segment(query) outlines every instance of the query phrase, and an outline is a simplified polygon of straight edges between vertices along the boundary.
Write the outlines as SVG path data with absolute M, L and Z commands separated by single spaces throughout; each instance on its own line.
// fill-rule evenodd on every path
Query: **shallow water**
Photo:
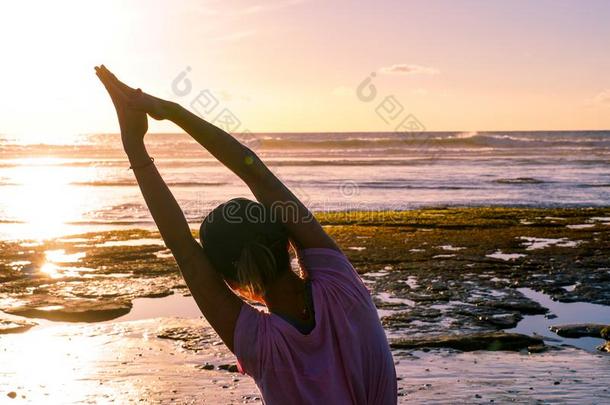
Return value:
M 133 307 L 129 313 L 110 322 L 132 321 L 163 317 L 199 318 L 203 316 L 192 296 L 184 296 L 178 293 L 160 298 L 137 298 L 132 301 Z
M 560 337 L 549 330 L 549 326 L 565 324 L 588 323 L 610 324 L 610 307 L 601 305 L 586 303 L 563 303 L 554 301 L 546 294 L 527 288 L 517 289 L 527 297 L 539 303 L 551 311 L 549 312 L 558 316 L 553 319 L 548 319 L 543 315 L 525 315 L 516 328 L 506 330 L 510 332 L 523 333 L 529 335 L 537 334 L 547 338 L 547 343 L 556 345 L 561 344 L 569 345 L 592 352 L 596 352 L 596 347 L 603 343 L 603 339 L 588 337 L 576 339 Z M 176 293 L 169 296 L 160 298 L 140 298 L 133 300 L 133 308 L 129 313 L 110 322 L 133 321 L 165 317 L 196 318 L 202 318 L 200 310 L 192 297 Z M 382 302 L 412 307 L 416 304 L 410 300 L 391 297 L 388 293 L 382 293 L 377 296 Z M 397 310 L 379 308 L 378 312 L 381 317 L 394 314 Z M 459 302 L 451 302 L 445 305 L 433 305 L 431 308 L 444 309 L 449 305 L 464 304 Z M 394 337 L 400 337 L 402 333 L 394 331 L 390 336 Z M 489 293 L 493 296 L 502 295 L 493 290 Z M 48 321 L 44 324 L 48 325 Z
M 139 246 L 154 245 L 165 246 L 165 242 L 161 239 L 157 239 L 148 238 L 144 239 L 138 239 L 115 241 L 107 241 L 103 243 L 95 245 L 97 247 L 112 247 Z
M 176 293 L 164 298 L 135 298 L 131 312 L 115 320 L 92 325 L 42 321 L 41 326 L 23 334 L 0 336 L 0 386 L 17 393 L 21 401 L 27 403 L 55 402 L 86 403 L 102 399 L 117 402 L 128 401 L 195 402 L 203 396 L 216 403 L 257 403 L 258 392 L 251 379 L 245 376 L 216 370 L 201 370 L 196 367 L 203 364 L 233 364 L 234 358 L 210 331 L 209 349 L 195 353 L 181 348 L 181 342 L 156 338 L 158 331 L 167 328 L 209 328 L 192 297 Z M 526 316 L 513 331 L 530 334 L 537 333 L 555 340 L 547 343 L 566 343 L 586 350 L 566 349 L 531 355 L 509 352 L 481 352 L 461 353 L 445 350 L 394 352 L 400 391 L 399 403 L 506 403 L 534 403 L 539 400 L 545 403 L 603 403 L 610 398 L 610 365 L 607 355 L 591 352 L 599 339 L 564 339 L 547 330 L 548 325 L 579 322 L 610 322 L 608 307 L 583 303 L 560 303 L 552 301 L 547 295 L 524 288 L 518 290 L 550 309 L 559 317 L 550 321 L 542 316 Z M 379 298 L 387 302 L 405 304 L 405 300 L 382 294 Z M 33 373 L 30 367 L 34 362 L 39 365 Z M 410 285 L 416 283 L 416 278 L 409 278 Z M 497 291 L 491 290 L 491 295 L 499 295 Z M 45 341 L 44 348 L 38 344 Z
M 565 303 L 554 301 L 547 295 L 543 293 L 535 291 L 529 288 L 520 288 L 519 291 L 527 297 L 539 303 L 550 310 L 550 313 L 554 314 L 558 317 L 553 319 L 548 319 L 543 315 L 525 315 L 524 317 L 514 329 L 508 330 L 510 332 L 516 332 L 531 335 L 535 333 L 549 339 L 547 343 L 554 344 L 565 344 L 577 347 L 585 350 L 594 352 L 597 347 L 605 341 L 601 338 L 585 337 L 575 339 L 561 337 L 549 330 L 549 326 L 558 325 L 588 323 L 606 324 L 610 326 L 610 307 L 602 305 L 581 302 Z
M 71 403 L 80 404 L 103 403 L 202 403 L 260 403 L 260 394 L 249 377 L 217 369 L 220 364 L 234 364 L 234 358 L 223 345 L 217 343 L 217 338 L 203 319 L 154 318 L 128 322 L 112 322 L 94 325 L 68 324 L 32 330 L 22 334 L 0 336 L 0 403 L 8 392 L 16 392 L 19 403 L 41 404 Z M 399 403 L 429 404 L 484 403 L 605 403 L 610 399 L 610 364 L 606 356 L 570 348 L 562 350 L 530 355 L 511 352 L 479 352 L 459 353 L 443 350 L 433 350 L 429 352 L 394 353 L 400 394 Z M 182 342 L 157 338 L 158 332 L 170 328 L 200 331 L 202 336 L 211 336 L 206 342 L 207 349 L 196 352 L 182 348 Z M 197 367 L 208 363 L 214 365 L 215 370 L 203 370 Z M 167 298 L 156 299 L 157 303 L 168 303 Z
M 459 353 L 437 350 L 426 352 L 416 351 L 405 357 L 395 355 L 397 373 L 402 379 L 397 383 L 403 396 L 399 398 L 399 403 L 420 404 L 481 404 L 486 403 L 505 404 L 509 403 L 530 404 L 610 404 L 610 363 L 607 356 L 589 353 L 578 349 L 568 348 L 562 350 L 530 355 L 516 352 L 467 352 Z

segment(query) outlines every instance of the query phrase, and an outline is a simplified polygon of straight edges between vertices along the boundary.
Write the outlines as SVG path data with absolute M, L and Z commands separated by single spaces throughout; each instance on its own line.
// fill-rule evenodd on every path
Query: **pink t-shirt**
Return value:
M 299 262 L 310 278 L 315 315 L 315 328 L 305 336 L 284 319 L 274 314 L 261 312 L 247 304 L 243 305 L 235 328 L 234 347 L 240 370 L 253 377 L 267 404 L 397 404 L 397 386 L 394 364 L 385 334 L 369 293 L 347 258 L 337 250 L 316 248 L 299 251 Z

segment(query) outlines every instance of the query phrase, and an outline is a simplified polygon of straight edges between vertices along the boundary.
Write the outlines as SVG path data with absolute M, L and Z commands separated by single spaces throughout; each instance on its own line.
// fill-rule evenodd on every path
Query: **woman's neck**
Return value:
M 267 287 L 267 291 L 263 299 L 270 312 L 276 313 L 288 316 L 295 319 L 300 319 L 308 307 L 307 303 L 306 282 L 292 271 L 286 271 L 282 276 L 271 285 Z

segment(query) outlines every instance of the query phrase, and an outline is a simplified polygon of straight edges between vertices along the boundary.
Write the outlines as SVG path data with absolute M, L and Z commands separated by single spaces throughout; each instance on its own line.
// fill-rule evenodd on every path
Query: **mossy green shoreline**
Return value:
M 446 270 L 451 274 L 492 272 L 506 276 L 514 283 L 531 286 L 566 300 L 582 295 L 587 300 L 604 304 L 610 304 L 606 295 L 587 294 L 585 281 L 601 270 L 600 278 L 606 281 L 610 263 L 610 208 L 572 208 L 568 209 L 518 208 L 495 208 L 467 208 L 435 209 L 393 212 L 350 212 L 326 213 L 318 216 L 361 273 L 378 270 L 385 265 L 393 265 L 392 273 L 422 277 L 427 280 L 435 274 L 447 277 Z M 569 294 L 564 290 L 558 292 L 557 287 L 573 284 L 581 280 L 584 285 Z M 524 255 L 510 260 L 487 257 L 499 251 L 505 254 Z M 536 282 L 544 274 L 552 274 L 556 281 L 544 283 Z M 549 239 L 547 245 L 539 249 L 531 245 L 539 239 Z
M 543 291 L 562 301 L 587 301 L 610 306 L 610 208 L 493 208 L 431 209 L 394 212 L 331 212 L 315 214 L 329 232 L 336 239 L 375 296 L 377 307 L 391 311 L 383 319 L 385 327 L 415 334 L 443 333 L 448 329 L 459 331 L 490 331 L 512 327 L 524 314 L 545 312 L 543 308 L 521 295 L 515 288 L 524 286 Z M 25 241 L 0 242 L 0 310 L 17 315 L 72 321 L 95 321 L 112 319 L 129 311 L 133 298 L 162 296 L 187 291 L 173 259 L 165 247 L 158 242 L 159 233 L 145 230 L 119 230 L 58 238 L 37 243 Z M 39 271 L 50 259 L 47 251 L 61 251 L 60 256 L 51 263 L 54 274 Z M 390 301 L 382 299 L 384 295 L 394 297 Z
M 574 349 L 554 350 L 540 344 L 540 337 L 518 335 L 501 331 L 512 328 L 524 315 L 546 313 L 546 309 L 523 295 L 517 287 L 528 286 L 564 301 L 588 301 L 608 304 L 610 288 L 610 207 L 591 209 L 454 208 L 395 212 L 348 212 L 316 214 L 348 256 L 373 294 L 393 349 L 400 393 L 416 401 L 437 401 L 446 397 L 448 402 L 543 400 L 569 396 L 577 402 L 594 402 L 607 397 L 608 358 Z M 2 335 L 6 370 L 0 383 L 40 403 L 51 397 L 49 391 L 58 398 L 77 398 L 84 391 L 92 398 L 97 397 L 164 402 L 197 402 L 203 393 L 214 402 L 229 402 L 227 397 L 255 403 L 260 397 L 252 381 L 230 372 L 234 359 L 209 326 L 200 320 L 163 317 L 132 322 L 35 328 L 21 336 Z M 119 230 L 58 238 L 41 242 L 27 241 L 0 242 L 0 309 L 31 318 L 93 322 L 115 318 L 130 310 L 134 298 L 188 293 L 172 257 L 160 241 L 158 233 L 145 230 Z M 18 379 L 28 352 L 40 347 L 48 339 L 36 360 L 44 364 L 48 352 L 71 372 L 49 385 L 29 384 Z M 32 326 L 31 320 L 0 313 L 0 333 L 22 333 Z M 533 354 L 488 352 L 497 349 L 526 351 Z

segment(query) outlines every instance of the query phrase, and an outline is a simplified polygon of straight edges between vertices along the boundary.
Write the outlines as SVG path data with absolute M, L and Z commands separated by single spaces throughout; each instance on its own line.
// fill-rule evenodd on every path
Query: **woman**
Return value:
M 167 246 L 171 250 L 199 308 L 226 345 L 236 356 L 241 371 L 253 377 L 267 404 L 396 404 L 397 391 L 394 365 L 386 338 L 370 295 L 348 260 L 309 211 L 263 163 L 254 153 L 231 136 L 174 103 L 162 100 L 126 86 L 102 65 L 94 70 L 108 91 L 117 111 L 123 145 L 148 207 Z M 147 114 L 158 120 L 169 119 L 182 128 L 248 185 L 258 202 L 242 199 L 234 199 L 216 208 L 203 222 L 200 232 L 201 246 L 193 237 L 182 211 L 157 170 L 144 145 L 144 136 L 148 129 Z M 294 247 L 305 276 L 301 277 L 291 270 L 288 252 L 290 244 Z M 268 312 L 261 312 L 242 300 L 240 296 L 259 301 L 267 307 Z

